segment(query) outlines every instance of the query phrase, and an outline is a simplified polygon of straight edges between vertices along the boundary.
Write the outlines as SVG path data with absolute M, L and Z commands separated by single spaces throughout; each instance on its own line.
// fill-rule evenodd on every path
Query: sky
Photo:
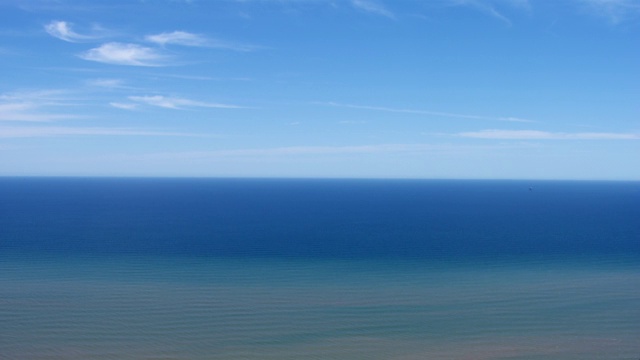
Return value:
M 108 0 L 0 0 L 0 176 L 287 177 L 320 178 L 525 179 L 640 180 L 640 0 Z

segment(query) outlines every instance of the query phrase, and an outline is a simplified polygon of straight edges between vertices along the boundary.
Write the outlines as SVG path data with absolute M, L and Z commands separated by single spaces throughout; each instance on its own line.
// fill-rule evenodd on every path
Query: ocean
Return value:
M 0 359 L 398 359 L 525 360 L 577 359 L 640 360 L 640 182 L 568 181 L 247 179 L 37 178 L 8 178 L 0 178 Z

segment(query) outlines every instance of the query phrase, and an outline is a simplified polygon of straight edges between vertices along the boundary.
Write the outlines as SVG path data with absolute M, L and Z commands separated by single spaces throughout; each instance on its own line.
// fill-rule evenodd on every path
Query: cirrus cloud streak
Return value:
M 64 21 L 53 21 L 46 25 L 45 26 L 45 31 L 52 36 L 59 39 L 69 42 L 77 42 L 90 41 L 99 38 L 99 36 L 93 35 L 88 35 L 80 34 L 72 30 L 72 24 Z
M 489 129 L 481 131 L 458 133 L 456 136 L 468 138 L 488 139 L 539 140 L 640 140 L 640 134 L 634 133 L 619 133 L 597 132 L 584 132 L 574 133 L 552 132 L 533 130 L 510 130 Z
M 231 160 L 243 158 L 248 159 L 255 159 L 322 156 L 363 155 L 388 155 L 395 154 L 405 156 L 423 156 L 427 154 L 441 154 L 460 155 L 476 153 L 480 150 L 490 151 L 495 150 L 501 151 L 508 149 L 527 147 L 532 145 L 514 144 L 510 145 L 504 144 L 479 145 L 439 144 L 412 143 L 408 144 L 388 143 L 386 144 L 352 145 L 334 146 L 289 146 L 265 148 L 249 148 L 220 150 L 146 154 L 144 158 L 183 159 L 226 159 Z
M 348 108 L 366 110 L 380 111 L 385 112 L 400 113 L 421 115 L 445 117 L 466 119 L 487 120 L 514 122 L 532 123 L 537 121 L 515 117 L 502 117 L 488 116 L 464 114 L 444 112 L 425 110 L 410 109 L 373 106 L 346 104 L 331 102 L 327 103 L 319 103 L 321 104 L 336 107 Z
M 247 45 L 223 41 L 206 37 L 200 34 L 196 34 L 184 31 L 175 31 L 171 32 L 167 32 L 145 36 L 146 41 L 157 44 L 161 46 L 171 45 L 175 45 L 193 47 L 199 47 L 214 48 L 241 51 L 250 51 L 256 48 L 253 46 Z
M 79 57 L 85 60 L 109 64 L 118 65 L 141 66 L 150 67 L 167 66 L 168 57 L 155 49 L 135 44 L 127 43 L 110 42 L 89 50 L 80 54 Z
M 70 127 L 48 126 L 24 127 L 16 127 L 8 126 L 6 127 L 0 127 L 0 138 L 22 138 L 45 137 L 72 136 L 85 136 L 89 135 L 96 136 L 168 136 L 191 137 L 208 137 L 212 135 L 197 134 L 193 133 L 176 132 L 172 132 L 131 128 L 89 127 Z
M 352 0 L 351 2 L 352 6 L 362 11 L 370 13 L 387 17 L 395 20 L 395 15 L 380 3 L 370 0 Z
M 192 107 L 221 108 L 225 108 L 229 109 L 242 107 L 234 105 L 199 101 L 183 98 L 171 97 L 167 97 L 159 95 L 155 95 L 153 96 L 129 96 L 129 100 L 139 103 L 142 103 L 147 105 L 171 109 L 182 109 Z M 128 107 L 123 104 L 117 103 L 116 104 L 112 103 L 112 106 L 127 109 Z
M 82 117 L 78 115 L 57 113 L 52 113 L 39 111 L 40 105 L 26 102 L 15 102 L 11 103 L 4 103 L 0 104 L 0 121 L 13 121 L 36 122 L 46 122 L 67 119 L 76 119 Z

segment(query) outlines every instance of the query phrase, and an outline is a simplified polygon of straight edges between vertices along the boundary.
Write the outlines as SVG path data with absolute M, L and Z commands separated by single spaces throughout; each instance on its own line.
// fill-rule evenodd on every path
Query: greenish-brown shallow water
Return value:
M 75 259 L 55 258 L 2 260 L 0 266 L 0 350 L 3 359 L 411 359 L 572 359 L 637 359 L 640 354 L 640 264 L 618 259 L 584 259 L 572 262 L 542 261 L 515 263 L 383 261 L 363 260 L 168 259 L 129 258 Z

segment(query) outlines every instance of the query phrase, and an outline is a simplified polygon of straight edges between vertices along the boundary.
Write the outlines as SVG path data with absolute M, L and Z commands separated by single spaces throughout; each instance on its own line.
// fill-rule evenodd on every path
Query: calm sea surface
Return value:
M 499 359 L 636 360 L 640 358 L 640 182 L 413 181 L 409 180 L 86 179 L 0 178 L 0 359 Z

